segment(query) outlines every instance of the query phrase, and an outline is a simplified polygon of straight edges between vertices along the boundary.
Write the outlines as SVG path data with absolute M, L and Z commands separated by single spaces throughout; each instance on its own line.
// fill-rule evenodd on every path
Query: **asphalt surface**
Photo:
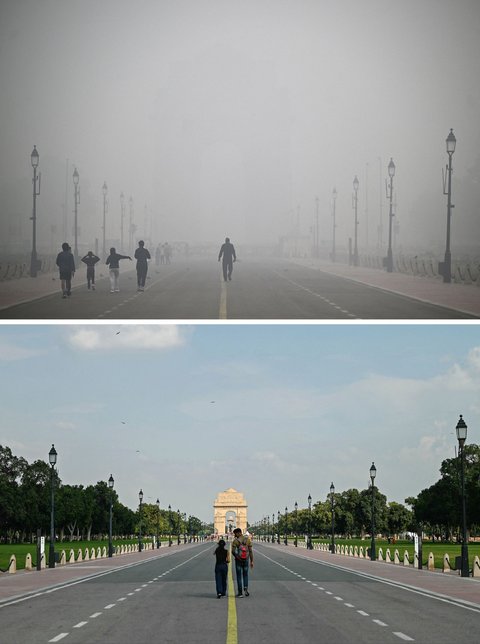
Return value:
M 330 564 L 327 557 L 291 548 L 254 544 L 255 567 L 250 576 L 250 597 L 234 598 L 230 579 L 229 597 L 217 599 L 215 592 L 213 551 L 216 544 L 208 543 L 154 552 L 111 570 L 106 559 L 85 565 L 86 574 L 96 573 L 94 577 L 77 578 L 60 586 L 52 586 L 0 602 L 1 642 L 24 644 L 48 642 L 122 644 L 200 642 L 229 644 L 259 642 L 294 644 L 298 642 L 339 643 L 383 643 L 410 641 L 430 643 L 474 642 L 480 623 L 480 584 L 473 580 L 450 579 L 444 587 L 452 589 L 452 596 L 431 592 L 419 582 L 417 586 L 408 586 L 374 573 L 400 568 L 369 562 L 370 574 Z M 478 601 L 463 601 L 454 596 L 457 581 L 467 584 Z M 417 580 L 428 580 L 428 573 L 410 570 Z M 26 573 L 39 579 L 43 573 Z
M 92 319 L 136 319 L 175 320 L 205 319 L 260 320 L 267 319 L 284 320 L 429 319 L 475 319 L 475 314 L 410 297 L 319 270 L 280 259 L 257 260 L 251 258 L 235 263 L 232 281 L 224 283 L 219 265 L 214 258 L 193 258 L 157 268 L 150 266 L 145 292 L 138 292 L 136 286 L 136 273 L 124 263 L 121 269 L 119 293 L 110 293 L 110 285 L 105 268 L 98 269 L 96 291 L 89 291 L 84 283 L 74 287 L 70 298 L 62 299 L 59 291 L 18 304 L 0 310 L 0 319 Z M 58 281 L 49 284 L 50 291 L 59 285 Z

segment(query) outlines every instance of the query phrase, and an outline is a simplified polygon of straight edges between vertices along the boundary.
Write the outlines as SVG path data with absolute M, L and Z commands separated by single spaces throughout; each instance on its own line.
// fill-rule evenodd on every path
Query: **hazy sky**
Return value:
M 138 504 L 138 490 L 142 487 L 147 503 L 156 501 L 209 521 L 217 493 L 231 486 L 246 494 L 251 522 L 297 501 L 304 508 L 309 492 L 315 500 L 325 499 L 332 480 L 338 490 L 367 487 L 371 462 L 376 461 L 378 487 L 391 500 L 401 501 L 437 481 L 441 460 L 453 456 L 456 444 L 455 427 L 461 412 L 468 426 L 468 442 L 480 443 L 480 331 L 477 325 L 145 325 L 0 325 L 0 360 L 2 371 L 2 416 L 0 442 L 31 461 L 40 458 L 47 460 L 51 443 L 57 448 L 59 473 L 64 483 L 91 485 L 113 474 L 121 501 L 132 508 Z
M 390 156 L 398 166 L 395 180 L 400 245 L 441 248 L 445 238 L 446 201 L 442 193 L 441 168 L 446 163 L 445 138 L 453 126 L 458 142 L 454 160 L 454 200 L 456 208 L 452 232 L 453 253 L 478 247 L 480 112 L 480 3 L 476 0 L 240 0 L 83 0 L 2 0 L 0 7 L 0 215 L 10 235 L 30 239 L 31 189 L 30 151 L 38 145 L 43 185 L 39 203 L 39 245 L 44 248 L 71 233 L 73 163 L 78 167 L 82 192 L 80 242 L 89 245 L 100 235 L 103 181 L 109 188 L 108 238 L 119 238 L 120 192 L 133 196 L 138 234 L 159 239 L 216 240 L 228 234 L 237 242 L 274 240 L 296 228 L 298 210 L 301 233 L 307 234 L 312 223 L 316 195 L 320 201 L 321 240 L 331 237 L 330 195 L 337 186 L 338 243 L 345 245 L 353 232 L 351 197 L 354 174 L 360 179 L 359 246 L 378 244 L 380 168 L 384 179 Z M 67 222 L 63 217 L 67 157 L 69 161 Z M 383 243 L 386 239 L 387 211 L 383 196 Z

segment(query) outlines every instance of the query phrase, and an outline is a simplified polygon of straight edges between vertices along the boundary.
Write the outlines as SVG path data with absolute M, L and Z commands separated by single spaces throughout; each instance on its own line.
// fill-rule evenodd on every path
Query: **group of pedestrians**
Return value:
M 62 245 L 62 251 L 57 255 L 56 264 L 59 269 L 62 297 L 67 299 L 71 294 L 71 282 L 75 272 L 75 260 L 69 244 L 65 241 Z M 140 240 L 134 255 L 136 260 L 137 282 L 137 290 L 141 292 L 145 291 L 145 284 L 148 271 L 148 262 L 151 258 L 151 254 L 145 246 L 144 240 Z M 123 258 L 132 261 L 130 256 L 117 253 L 116 248 L 112 247 L 105 263 L 109 267 L 110 287 L 110 293 L 120 292 L 119 282 L 120 262 Z M 232 281 L 233 264 L 236 260 L 235 248 L 228 237 L 221 246 L 217 261 L 222 261 L 222 268 L 224 280 Z M 95 266 L 101 259 L 91 251 L 90 251 L 80 260 L 87 266 L 87 288 L 95 291 Z M 163 263 L 170 264 L 172 252 L 170 244 L 166 243 L 158 246 L 155 252 L 155 264 Z
M 234 538 L 231 545 L 231 551 L 234 558 L 237 584 L 237 598 L 249 597 L 249 579 L 249 568 L 253 569 L 254 562 L 252 542 L 248 535 L 243 535 L 240 527 L 233 530 Z M 230 552 L 226 547 L 226 540 L 220 539 L 214 553 L 216 558 L 215 571 L 215 575 L 217 598 L 225 596 L 227 592 L 227 583 L 228 565 L 230 562 Z

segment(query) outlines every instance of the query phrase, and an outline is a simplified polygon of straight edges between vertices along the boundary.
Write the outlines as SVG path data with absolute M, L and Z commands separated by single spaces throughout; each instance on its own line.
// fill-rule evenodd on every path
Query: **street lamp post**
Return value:
M 120 225 L 120 230 L 121 234 L 120 239 L 120 247 L 123 252 L 124 246 L 124 229 L 125 207 L 125 199 L 124 194 L 125 193 L 121 192 L 120 197 L 121 212 Z
M 468 549 L 467 536 L 466 513 L 465 486 L 465 460 L 464 447 L 467 435 L 467 427 L 461 414 L 459 420 L 456 426 L 456 431 L 459 447 L 461 462 L 461 493 L 462 515 L 462 533 L 461 556 L 461 577 L 469 577 L 469 568 Z
M 331 538 L 331 544 L 330 549 L 331 553 L 335 553 L 335 544 L 334 540 L 335 528 L 335 498 L 334 500 L 335 488 L 332 481 L 330 488 L 331 510 L 332 519 Z
M 109 537 L 108 556 L 111 557 L 113 556 L 112 532 L 112 527 L 113 505 L 113 496 L 114 480 L 112 474 L 108 480 L 108 486 L 110 491 L 109 496 L 110 496 L 109 511 Z
M 133 234 L 134 230 L 133 217 L 134 215 L 133 198 L 134 197 L 130 196 L 129 201 L 129 243 L 128 252 L 133 252 Z
M 276 539 L 275 538 L 275 513 L 272 513 L 272 527 L 271 542 L 274 543 L 275 543 Z
M 55 532 L 54 521 L 55 517 L 54 494 L 54 470 L 57 459 L 57 453 L 55 448 L 53 443 L 51 449 L 49 452 L 49 463 L 51 467 L 51 510 L 50 533 L 49 556 L 49 568 L 55 568 L 55 553 L 54 549 L 55 545 Z
M 452 166 L 452 158 L 456 145 L 456 138 L 452 128 L 446 140 L 446 150 L 449 158 L 447 168 L 447 177 L 443 177 L 444 185 L 444 194 L 447 195 L 447 222 L 446 243 L 446 247 L 443 268 L 442 272 L 443 276 L 443 283 L 451 283 L 451 262 L 450 239 L 451 217 L 451 209 L 454 207 L 451 202 L 451 188 Z M 445 178 L 448 182 L 447 191 L 445 191 Z
M 335 187 L 333 188 L 332 197 L 333 206 L 332 213 L 333 218 L 332 245 L 332 262 L 335 263 L 336 259 L 336 205 L 337 191 Z
M 169 517 L 169 547 L 173 546 L 172 545 L 172 514 L 171 507 L 170 503 L 168 507 Z
M 392 239 L 393 212 L 393 178 L 395 174 L 395 166 L 392 157 L 388 166 L 388 172 L 390 179 L 390 184 L 388 189 L 386 183 L 386 196 L 389 201 L 389 236 L 388 240 L 387 263 L 386 268 L 388 272 L 393 272 L 393 262 Z
M 35 277 L 37 276 L 38 268 L 38 264 L 36 246 L 36 197 L 40 195 L 40 181 L 41 177 L 40 172 L 37 178 L 37 169 L 39 162 L 39 154 L 35 144 L 31 156 L 31 164 L 33 168 L 33 177 L 32 181 L 33 185 L 33 208 L 31 220 L 32 220 L 32 249 L 31 253 L 30 276 Z
M 286 546 L 288 545 L 287 528 L 288 510 L 287 505 L 285 508 L 285 517 L 284 536 L 284 545 Z
M 178 508 L 177 510 L 177 545 L 180 545 L 181 540 L 180 537 L 181 517 L 180 512 Z
M 182 517 L 183 521 L 183 541 L 185 545 L 187 542 L 187 531 L 186 533 L 187 522 L 186 513 L 183 513 Z
M 315 228 L 314 226 L 315 238 L 314 246 L 315 250 L 315 256 L 318 260 L 319 254 L 319 198 L 317 195 L 316 199 L 315 220 Z
M 160 507 L 160 502 L 158 497 L 156 501 L 157 511 L 157 532 L 156 536 L 157 546 L 157 550 L 160 546 L 159 537 L 159 527 Z
M 277 544 L 280 545 L 280 510 L 278 510 L 277 513 Z
M 358 220 L 357 216 L 358 210 L 358 195 L 359 181 L 356 175 L 353 182 L 354 193 L 353 198 L 353 204 L 355 216 L 354 227 L 354 241 L 353 264 L 354 266 L 358 266 L 359 262 L 358 251 Z
M 374 482 L 376 475 L 376 467 L 373 461 L 370 470 L 370 474 L 372 495 L 372 499 L 371 536 L 371 550 L 370 557 L 371 561 L 376 561 L 375 538 L 375 495 Z
M 295 531 L 294 546 L 297 547 L 298 545 L 298 504 L 296 501 L 294 506 L 295 510 L 295 527 L 294 525 Z
M 312 527 L 311 522 L 311 506 L 312 498 L 310 494 L 309 493 L 308 500 L 308 509 L 309 513 L 308 518 L 308 526 L 307 545 L 307 549 L 313 549 L 313 546 L 311 536 L 311 531 Z
M 107 201 L 107 196 L 108 190 L 107 185 L 105 180 L 102 187 L 103 199 L 103 224 L 102 228 L 103 234 L 103 240 L 102 247 L 103 259 L 107 258 L 106 257 L 106 223 Z
M 79 178 L 79 174 L 77 168 L 75 167 L 73 175 L 74 191 L 74 254 L 75 264 L 78 260 L 78 206 L 80 203 Z
M 143 493 L 142 489 L 140 489 L 139 494 L 139 545 L 139 552 L 141 552 L 143 548 L 142 537 L 142 509 Z

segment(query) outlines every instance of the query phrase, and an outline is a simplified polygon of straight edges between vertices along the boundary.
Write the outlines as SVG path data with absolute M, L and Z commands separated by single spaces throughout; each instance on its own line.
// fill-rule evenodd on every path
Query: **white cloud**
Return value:
M 68 430 L 72 430 L 76 427 L 74 423 L 67 421 L 59 421 L 55 423 L 55 426 L 59 429 Z
M 87 351 L 112 350 L 161 350 L 179 347 L 185 343 L 185 339 L 178 326 L 172 325 L 123 325 L 121 329 L 109 326 L 83 327 L 72 331 L 68 339 L 69 343 L 76 349 Z
M 41 355 L 45 353 L 45 350 L 34 349 L 23 347 L 13 344 L 5 342 L 0 342 L 0 361 L 7 361 L 5 362 L 13 361 L 22 360 Z

